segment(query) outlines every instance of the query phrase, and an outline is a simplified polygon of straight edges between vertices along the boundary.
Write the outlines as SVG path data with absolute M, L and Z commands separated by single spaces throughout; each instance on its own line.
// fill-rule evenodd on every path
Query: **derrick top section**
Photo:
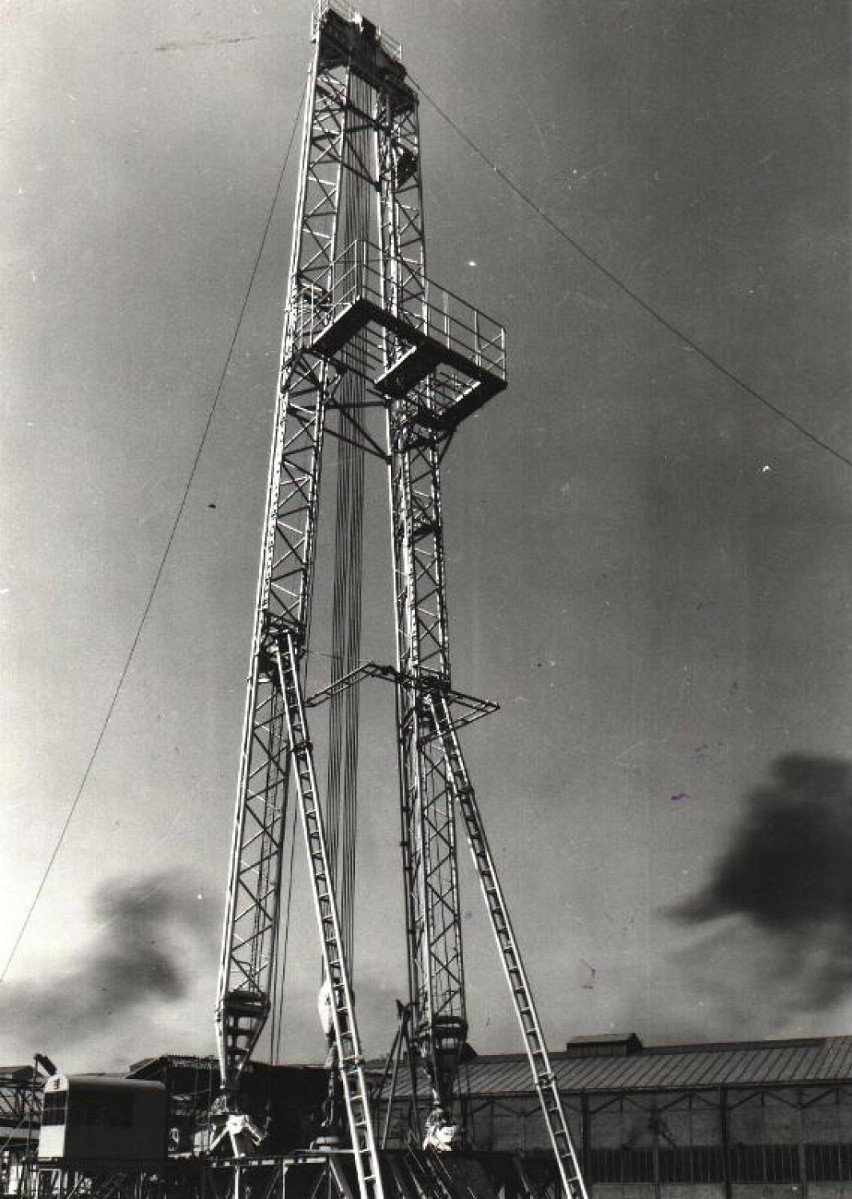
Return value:
M 422 208 L 418 97 L 401 61 L 401 45 L 342 0 L 319 0 L 312 23 L 316 50 L 315 105 L 308 133 L 302 235 L 290 298 L 284 365 L 319 358 L 340 377 L 350 373 L 363 379 L 410 430 L 415 424 L 430 438 L 449 438 L 461 422 L 506 386 L 505 332 L 500 324 L 428 278 Z M 369 212 L 376 199 L 379 211 Z
M 396 108 L 407 108 L 416 104 L 416 94 L 406 80 L 406 72 L 402 62 L 402 45 L 342 0 L 319 0 L 314 12 L 312 38 L 319 43 L 320 61 L 326 66 L 338 59 L 349 61 L 353 69 L 369 84 L 377 89 L 391 93 Z

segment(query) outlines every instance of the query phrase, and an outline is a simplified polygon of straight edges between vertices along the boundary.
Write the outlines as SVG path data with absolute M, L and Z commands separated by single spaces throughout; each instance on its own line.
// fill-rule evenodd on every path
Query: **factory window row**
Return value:
M 810 1181 L 852 1180 L 852 1145 L 846 1144 L 830 1145 L 814 1144 L 805 1146 L 806 1175 Z
M 722 1183 L 726 1177 L 724 1153 L 720 1146 L 694 1146 L 670 1148 L 594 1148 L 588 1153 L 587 1168 L 592 1182 L 625 1185 L 658 1181 L 663 1184 Z M 852 1181 L 852 1145 L 794 1144 L 731 1146 L 728 1152 L 728 1177 L 732 1183 L 794 1184 L 806 1179 L 810 1181 Z

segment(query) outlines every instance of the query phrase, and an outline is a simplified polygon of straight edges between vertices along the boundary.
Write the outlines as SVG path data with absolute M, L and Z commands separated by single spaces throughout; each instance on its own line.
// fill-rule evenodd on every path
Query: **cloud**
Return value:
M 136 1044 L 136 1053 L 143 1049 L 133 1034 L 143 1038 L 156 1023 L 154 1012 L 163 1005 L 175 1005 L 186 996 L 195 982 L 197 967 L 193 947 L 206 947 L 212 932 L 197 899 L 197 889 L 186 879 L 176 881 L 173 874 L 111 880 L 96 890 L 91 903 L 97 930 L 94 939 L 68 962 L 58 962 L 54 970 L 46 970 L 37 978 L 3 986 L 0 995 L 5 1033 L 22 1047 L 25 1056 L 37 1049 L 48 1048 L 62 1067 L 66 1056 L 94 1038 L 103 1044 L 104 1057 L 109 1056 L 108 1043 Z M 104 1061 L 98 1061 L 95 1068 L 104 1068 Z
M 701 952 L 686 951 L 686 965 L 711 998 L 714 988 L 706 970 L 699 966 L 699 957 L 706 956 L 706 927 L 715 921 L 720 938 L 738 947 L 736 955 L 741 967 L 740 988 L 745 1001 L 760 993 L 763 1018 L 776 1027 L 796 1012 L 823 1011 L 840 1003 L 852 989 L 852 762 L 799 754 L 783 757 L 773 764 L 769 780 L 747 796 L 743 816 L 729 844 L 713 866 L 707 885 L 667 913 L 682 923 L 702 927 Z

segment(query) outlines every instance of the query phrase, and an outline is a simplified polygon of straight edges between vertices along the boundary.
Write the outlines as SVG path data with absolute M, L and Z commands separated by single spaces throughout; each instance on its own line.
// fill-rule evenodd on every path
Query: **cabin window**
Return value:
M 67 1105 L 67 1092 L 47 1092 L 44 1097 L 41 1122 L 43 1126 L 63 1125 L 66 1121 Z

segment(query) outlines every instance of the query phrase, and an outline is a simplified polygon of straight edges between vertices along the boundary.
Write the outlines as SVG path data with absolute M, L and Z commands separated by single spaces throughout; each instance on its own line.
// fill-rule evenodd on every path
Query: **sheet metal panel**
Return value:
M 832 1038 L 783 1042 L 752 1042 L 705 1046 L 655 1047 L 625 1056 L 577 1057 L 562 1052 L 551 1056 L 560 1089 L 567 1092 L 589 1091 L 670 1090 L 726 1086 L 735 1087 L 792 1085 L 823 1082 L 852 1081 L 852 1037 Z M 525 1055 L 480 1056 L 466 1065 L 471 1095 L 527 1093 L 532 1091 L 531 1077 Z M 406 1094 L 407 1080 L 400 1079 L 399 1094 Z
M 824 1051 L 825 1068 L 833 1072 L 848 1075 L 852 1070 L 852 1038 L 846 1038 L 836 1037 L 827 1042 Z

